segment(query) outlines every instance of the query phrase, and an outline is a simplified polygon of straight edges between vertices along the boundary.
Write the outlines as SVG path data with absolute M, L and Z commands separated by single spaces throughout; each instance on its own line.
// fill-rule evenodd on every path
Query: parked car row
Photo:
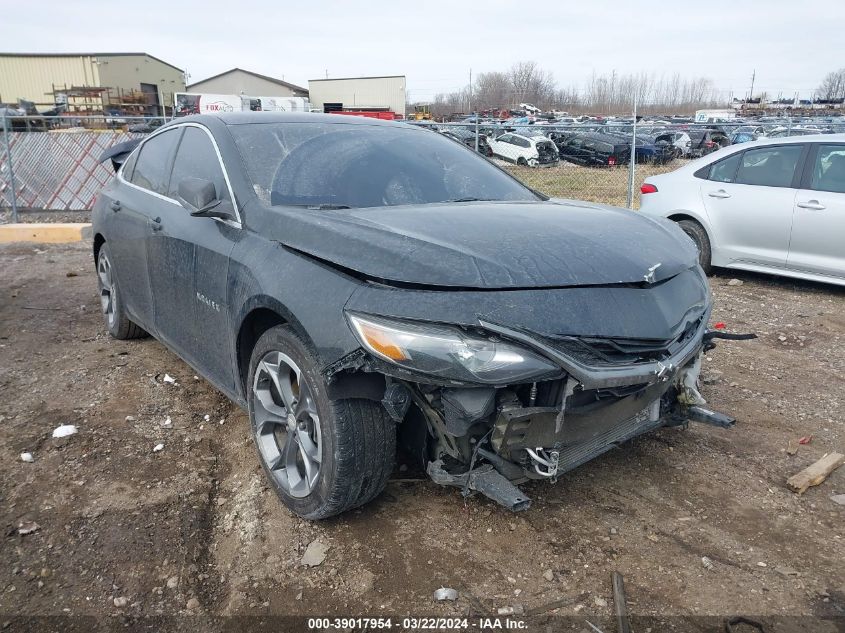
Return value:
M 477 151 L 487 157 L 499 159 L 519 166 L 538 167 L 555 165 L 562 161 L 589 167 L 611 167 L 629 164 L 631 160 L 631 147 L 634 136 L 633 122 L 621 119 L 602 121 L 587 119 L 555 125 L 540 117 L 510 118 L 506 124 L 490 119 L 479 119 L 468 124 L 423 122 L 412 123 L 441 133 Z M 781 126 L 777 124 L 735 125 L 720 123 L 699 124 L 689 123 L 678 124 L 665 121 L 637 122 L 634 153 L 638 164 L 666 165 L 677 159 L 692 159 L 701 158 L 731 145 L 766 138 L 783 138 L 831 132 L 832 126 L 800 127 Z

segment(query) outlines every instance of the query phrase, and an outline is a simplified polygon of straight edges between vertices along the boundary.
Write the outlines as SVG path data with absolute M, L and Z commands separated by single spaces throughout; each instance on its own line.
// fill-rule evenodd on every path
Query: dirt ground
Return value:
M 537 482 L 524 487 L 535 502 L 529 511 L 514 515 L 478 496 L 464 501 L 457 492 L 397 471 L 385 494 L 367 507 L 326 522 L 310 523 L 291 516 L 266 485 L 249 435 L 247 416 L 154 339 L 120 342 L 106 336 L 96 295 L 94 271 L 88 246 L 0 245 L 0 525 L 0 626 L 10 629 L 67 630 L 75 617 L 92 616 L 119 630 L 159 616 L 171 618 L 168 629 L 233 630 L 233 620 L 215 616 L 258 616 L 240 631 L 257 628 L 260 618 L 283 615 L 492 615 L 502 606 L 524 607 L 535 630 L 590 630 L 587 621 L 606 632 L 615 631 L 610 572 L 624 574 L 630 612 L 644 619 L 637 631 L 722 630 L 721 616 L 747 614 L 762 618 L 771 631 L 843 631 L 845 608 L 845 509 L 829 497 L 845 492 L 845 466 L 800 497 L 786 489 L 785 480 L 829 451 L 845 449 L 845 289 L 748 274 L 725 273 L 712 277 L 715 317 L 733 330 L 758 332 L 755 342 L 723 342 L 707 356 L 704 395 L 715 409 L 735 414 L 739 422 L 731 431 L 701 425 L 658 430 L 567 474 L 555 485 Z M 306 547 L 317 539 L 328 548 L 323 564 L 309 568 L 300 563 Z M 457 602 L 435 602 L 431 594 L 442 586 L 458 590 Z M 78 434 L 54 440 L 50 433 L 61 424 L 77 425 Z M 793 457 L 786 453 L 789 441 L 813 436 Z M 34 455 L 32 464 L 20 460 L 22 451 Z

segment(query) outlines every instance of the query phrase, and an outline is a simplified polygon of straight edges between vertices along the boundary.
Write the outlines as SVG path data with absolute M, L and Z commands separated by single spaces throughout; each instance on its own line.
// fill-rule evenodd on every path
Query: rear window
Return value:
M 708 179 L 717 182 L 732 182 L 737 171 L 742 153 L 739 152 L 727 158 L 714 163 L 711 167 Z
M 256 123 L 229 126 L 243 159 L 257 195 L 265 204 L 278 205 L 369 207 L 435 203 L 467 199 L 531 201 L 540 199 L 532 191 L 473 151 L 439 134 L 432 134 L 405 125 L 385 126 L 359 124 L 290 122 L 286 123 Z
M 170 159 L 182 129 L 177 128 L 161 132 L 145 141 L 141 146 L 131 176 L 130 182 L 138 186 L 166 196 L 169 182 Z

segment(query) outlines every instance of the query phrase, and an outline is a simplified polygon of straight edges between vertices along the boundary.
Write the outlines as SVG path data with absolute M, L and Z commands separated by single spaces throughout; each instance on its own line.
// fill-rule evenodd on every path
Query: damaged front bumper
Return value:
M 558 371 L 512 384 L 481 384 L 422 374 L 376 357 L 374 351 L 406 354 L 379 338 L 377 348 L 351 356 L 331 368 L 330 381 L 344 371 L 358 371 L 383 378 L 382 401 L 387 411 L 399 424 L 399 436 L 417 427 L 411 453 L 418 456 L 430 477 L 439 484 L 460 487 L 465 495 L 479 492 L 514 511 L 528 508 L 531 500 L 516 486 L 530 480 L 552 480 L 637 436 L 661 427 L 685 424 L 691 420 L 729 427 L 734 419 L 707 410 L 697 387 L 703 352 L 711 347 L 713 338 L 729 336 L 707 329 L 711 305 L 707 302 L 690 310 L 669 340 L 564 336 L 548 337 L 479 318 L 475 336 L 488 336 L 493 345 L 521 345 L 523 349 L 551 362 Z
M 428 463 L 427 472 L 435 483 L 460 487 L 465 495 L 479 492 L 513 511 L 526 510 L 530 505 L 530 498 L 516 486 L 528 480 L 547 479 L 553 482 L 561 475 L 638 436 L 661 427 L 685 424 L 689 421 L 698 421 L 724 427 L 733 426 L 735 419 L 703 408 L 705 402 L 697 390 L 701 345 L 682 367 L 650 374 L 652 382 L 633 393 L 603 406 L 566 408 L 565 400 L 561 407 L 539 407 L 503 406 L 498 409 L 488 438 L 476 445 L 470 469 L 449 469 L 447 459 L 437 459 Z

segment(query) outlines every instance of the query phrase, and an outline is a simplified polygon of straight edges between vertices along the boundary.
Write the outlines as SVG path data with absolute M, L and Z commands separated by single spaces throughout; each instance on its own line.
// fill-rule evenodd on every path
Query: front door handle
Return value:
M 119 200 L 112 200 L 110 204 L 111 209 L 115 212 L 117 212 L 121 210 L 121 204 Z
M 710 192 L 707 194 L 711 197 L 723 199 L 732 197 L 731 195 L 722 189 Z
M 826 207 L 818 202 L 817 200 L 808 200 L 810 201 L 797 203 L 797 207 L 801 208 L 813 210 L 824 210 Z
M 161 231 L 163 227 L 161 221 L 161 217 L 157 217 L 149 220 L 149 224 L 153 232 Z

